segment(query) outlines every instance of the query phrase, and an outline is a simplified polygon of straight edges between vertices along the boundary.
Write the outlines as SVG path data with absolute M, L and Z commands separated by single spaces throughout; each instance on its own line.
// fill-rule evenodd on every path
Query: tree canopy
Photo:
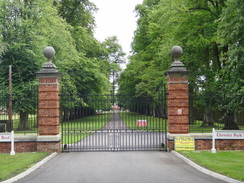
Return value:
M 243 2 L 240 0 L 187 0 L 183 1 L 175 0 L 146 0 L 141 4 L 137 5 L 135 10 L 138 16 L 137 26 L 132 44 L 133 53 L 126 69 L 121 75 L 119 83 L 119 93 L 131 92 L 144 97 L 154 97 L 153 90 L 166 80 L 164 74 L 168 69 L 173 60 L 169 54 L 172 47 L 178 45 L 183 48 L 184 53 L 181 59 L 187 69 L 191 71 L 189 79 L 190 87 L 190 91 L 196 93 L 201 93 L 201 95 L 217 94 L 222 97 L 221 100 L 228 104 L 225 108 L 231 113 L 236 112 L 243 108 L 243 98 L 244 78 L 243 67 L 244 63 L 243 58 L 243 32 L 244 28 L 243 9 Z
M 116 73 L 118 69 L 117 63 L 112 59 L 112 54 L 116 54 L 117 58 L 121 60 L 124 54 L 120 46 L 116 37 L 109 38 L 103 42 L 99 42 L 93 35 L 95 25 L 94 14 L 97 9 L 95 5 L 88 0 L 49 0 L 45 1 L 41 0 L 0 0 L 0 66 L 1 70 L 0 75 L 0 83 L 7 86 L 8 82 L 8 66 L 12 64 L 13 74 L 13 96 L 25 98 L 28 98 L 28 86 L 37 85 L 36 74 L 46 60 L 42 53 L 45 46 L 52 46 L 56 51 L 56 55 L 52 60 L 62 74 L 61 85 L 69 88 L 73 93 L 73 95 L 88 94 L 104 94 L 111 92 L 111 85 L 109 78 L 111 72 L 111 68 L 117 68 Z M 22 100 L 22 105 L 16 105 L 16 111 L 22 111 L 26 115 L 34 110 L 34 106 L 25 107 L 28 101 L 24 102 Z M 115 49 L 111 50 L 112 46 Z M 107 41 L 110 39 L 114 41 Z
M 12 64 L 13 72 L 13 91 L 15 96 L 28 97 L 28 86 L 37 85 L 35 74 L 46 60 L 42 54 L 43 48 L 50 45 L 57 51 L 53 61 L 62 74 L 61 85 L 70 88 L 73 95 L 88 94 L 104 94 L 113 91 L 115 84 L 119 79 L 119 87 L 118 94 L 133 94 L 138 98 L 152 99 L 158 96 L 157 88 L 166 82 L 165 72 L 169 69 L 172 59 L 169 53 L 171 48 L 176 45 L 180 45 L 185 50 L 181 60 L 191 72 L 189 79 L 190 91 L 200 95 L 207 96 L 214 93 L 220 96 L 220 100 L 224 102 L 228 113 L 234 114 L 243 110 L 244 76 L 243 42 L 244 20 L 244 3 L 240 0 L 187 0 L 183 1 L 175 0 L 146 0 L 134 8 L 138 17 L 137 26 L 132 44 L 132 54 L 126 69 L 119 75 L 121 71 L 118 65 L 125 61 L 124 54 L 117 37 L 110 37 L 100 43 L 94 36 L 95 20 L 93 14 L 98 10 L 95 4 L 88 0 L 0 0 L 0 85 L 7 85 L 8 71 L 8 66 Z M 210 101 L 201 103 L 208 111 L 218 107 L 214 98 Z M 16 110 L 22 111 L 25 115 L 35 110 L 32 104 L 26 108 L 17 104 Z M 111 84 L 111 73 L 115 76 Z

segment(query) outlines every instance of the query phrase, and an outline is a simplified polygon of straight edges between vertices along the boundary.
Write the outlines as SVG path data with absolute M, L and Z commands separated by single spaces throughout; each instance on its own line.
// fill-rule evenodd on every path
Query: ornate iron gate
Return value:
M 130 95 L 97 95 L 73 96 L 68 90 L 62 89 L 61 101 L 62 117 L 61 123 L 63 152 L 78 151 L 121 151 L 158 150 L 166 150 L 166 136 L 167 132 L 166 117 L 166 99 L 164 93 L 161 98 L 155 100 L 143 97 L 137 97 Z

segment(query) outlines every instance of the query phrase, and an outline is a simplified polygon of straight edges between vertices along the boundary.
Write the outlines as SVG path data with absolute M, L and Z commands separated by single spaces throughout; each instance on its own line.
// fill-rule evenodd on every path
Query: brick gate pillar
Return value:
M 188 79 L 189 71 L 187 71 L 183 64 L 179 59 L 183 52 L 182 48 L 178 46 L 174 46 L 171 50 L 171 53 L 175 60 L 170 67 L 170 69 L 165 73 L 167 77 L 168 83 L 168 132 L 171 134 L 184 134 L 188 133 L 189 129 L 188 105 Z
M 60 144 L 61 138 L 59 132 L 59 79 L 61 75 L 57 70 L 55 65 L 51 62 L 51 58 L 55 55 L 55 50 L 51 47 L 46 47 L 43 52 L 44 56 L 47 58 L 47 62 L 43 65 L 41 70 L 36 73 L 39 80 L 39 84 L 38 91 L 39 89 L 38 102 L 38 128 L 37 149 L 38 152 L 60 152 Z

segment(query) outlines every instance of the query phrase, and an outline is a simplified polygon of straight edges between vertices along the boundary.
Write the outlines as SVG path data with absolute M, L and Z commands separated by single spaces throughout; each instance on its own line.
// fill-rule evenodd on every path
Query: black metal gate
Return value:
M 137 97 L 130 95 L 97 95 L 75 96 L 71 94 L 68 90 L 63 89 L 61 97 L 61 106 L 62 120 L 61 124 L 62 134 L 62 140 L 63 152 L 78 151 L 126 151 L 153 150 L 157 151 L 162 150 L 166 150 L 166 137 L 167 133 L 166 112 L 166 99 L 163 93 L 159 99 L 152 99 L 144 97 Z

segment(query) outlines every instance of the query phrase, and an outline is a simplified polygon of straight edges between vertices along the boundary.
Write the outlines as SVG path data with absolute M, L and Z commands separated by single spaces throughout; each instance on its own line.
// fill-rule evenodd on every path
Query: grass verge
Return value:
M 226 176 L 242 181 L 244 181 L 244 173 L 243 175 L 244 169 L 244 164 L 243 166 L 244 158 L 244 151 L 219 151 L 216 153 L 212 153 L 209 151 L 179 151 L 181 152 L 178 152 L 182 154 L 196 163 L 208 169 Z
M 16 176 L 16 175 L 21 173 L 33 166 L 38 162 L 43 159 L 48 155 L 50 154 L 46 153 L 17 153 L 16 155 L 12 156 L 11 156 L 8 154 L 0 154 L 0 181 L 2 181 L 10 178 Z

